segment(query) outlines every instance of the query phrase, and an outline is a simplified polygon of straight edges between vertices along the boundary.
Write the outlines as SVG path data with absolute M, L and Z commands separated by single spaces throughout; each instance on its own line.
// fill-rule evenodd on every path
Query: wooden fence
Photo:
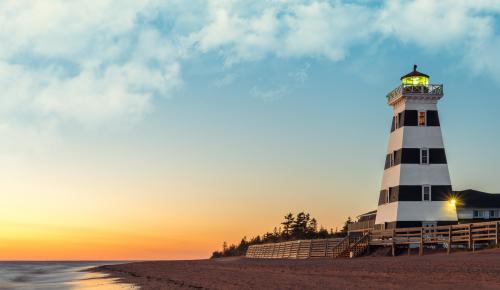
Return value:
M 337 239 L 328 239 L 302 240 L 278 243 L 273 243 L 249 246 L 245 257 L 252 258 L 280 258 L 301 259 L 317 257 L 347 257 L 351 255 L 358 256 L 364 253 L 369 247 L 382 246 L 387 246 L 392 247 L 392 252 L 394 256 L 396 247 L 404 247 L 410 249 L 411 245 L 420 247 L 419 254 L 423 255 L 423 247 L 431 245 L 439 245 L 445 247 L 449 254 L 453 245 L 462 245 L 470 249 L 475 250 L 478 243 L 493 243 L 498 246 L 500 235 L 500 221 L 442 226 L 407 228 L 402 228 L 387 230 L 370 230 L 362 235 L 349 235 L 345 238 Z
M 372 230 L 369 232 L 370 238 L 369 242 L 370 246 L 392 246 L 394 250 L 398 246 L 418 245 L 420 249 L 420 254 L 422 254 L 425 245 L 441 245 L 447 248 L 449 254 L 453 245 L 464 245 L 470 249 L 475 250 L 477 243 L 493 243 L 498 246 L 500 235 L 499 231 L 500 221 L 442 226 L 427 227 L 401 228 L 389 230 Z
M 335 238 L 333 239 L 325 239 L 301 240 L 277 243 L 272 243 L 249 246 L 246 255 L 249 258 L 274 258 L 303 259 L 317 257 L 334 257 L 336 247 L 344 238 Z

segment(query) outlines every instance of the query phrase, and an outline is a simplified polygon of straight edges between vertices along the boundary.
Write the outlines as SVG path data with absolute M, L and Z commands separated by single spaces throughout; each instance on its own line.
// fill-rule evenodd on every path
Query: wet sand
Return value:
M 374 257 L 363 257 L 350 260 L 346 259 L 271 260 L 236 258 L 229 258 L 210 260 L 184 261 L 165 261 L 143 262 L 97 267 L 98 271 L 106 272 L 127 282 L 139 285 L 144 289 L 456 289 L 500 289 L 500 249 L 471 252 L 460 252 L 447 255 L 442 253 L 422 256 Z

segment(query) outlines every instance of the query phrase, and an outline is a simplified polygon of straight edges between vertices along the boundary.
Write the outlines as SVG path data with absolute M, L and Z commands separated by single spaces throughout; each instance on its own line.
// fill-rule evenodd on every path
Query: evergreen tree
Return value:
M 295 217 L 293 213 L 289 213 L 284 216 L 284 221 L 280 224 L 284 227 L 275 227 L 272 233 L 267 231 L 263 236 L 258 235 L 248 240 L 244 236 L 238 245 L 232 244 L 228 246 L 228 242 L 224 242 L 222 246 L 222 251 L 214 251 L 212 254 L 212 258 L 216 258 L 234 256 L 240 256 L 244 255 L 250 245 L 256 245 L 265 243 L 278 242 L 290 240 L 309 239 L 340 237 L 345 236 L 348 230 L 348 226 L 352 221 L 350 217 L 347 219 L 340 232 L 330 229 L 330 232 L 321 226 L 318 231 L 318 223 L 316 219 L 311 217 L 309 213 L 300 212 Z
M 352 224 L 352 220 L 351 217 L 348 217 L 348 218 L 345 222 L 342 229 L 341 228 L 341 233 L 343 234 L 347 234 L 348 230 L 348 227 L 351 222 Z
M 286 240 L 287 239 L 290 237 L 292 231 L 292 227 L 295 222 L 295 218 L 293 214 L 290 212 L 284 217 L 284 221 L 281 223 L 283 226 L 283 234 Z

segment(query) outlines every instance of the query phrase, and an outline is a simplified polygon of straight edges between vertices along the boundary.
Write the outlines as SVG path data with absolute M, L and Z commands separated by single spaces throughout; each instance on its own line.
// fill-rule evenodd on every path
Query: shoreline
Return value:
M 433 289 L 500 289 L 500 249 L 488 249 L 475 252 L 457 252 L 450 255 L 439 253 L 423 256 L 374 257 L 370 256 L 353 259 L 337 259 L 325 258 L 301 260 L 261 259 L 249 259 L 242 257 L 224 258 L 209 260 L 137 262 L 96 267 L 90 270 L 106 273 L 122 282 L 136 285 L 144 289 L 315 289 L 412 289 L 416 288 Z

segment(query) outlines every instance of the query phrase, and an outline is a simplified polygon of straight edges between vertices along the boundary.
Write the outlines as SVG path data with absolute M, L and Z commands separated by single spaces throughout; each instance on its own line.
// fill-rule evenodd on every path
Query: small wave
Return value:
M 17 283 L 25 283 L 29 282 L 33 280 L 31 276 L 29 275 L 20 275 L 15 277 L 10 281 Z
M 48 274 L 51 272 L 47 269 L 41 268 L 37 269 L 35 269 L 30 272 L 30 274 L 37 275 L 41 275 Z

